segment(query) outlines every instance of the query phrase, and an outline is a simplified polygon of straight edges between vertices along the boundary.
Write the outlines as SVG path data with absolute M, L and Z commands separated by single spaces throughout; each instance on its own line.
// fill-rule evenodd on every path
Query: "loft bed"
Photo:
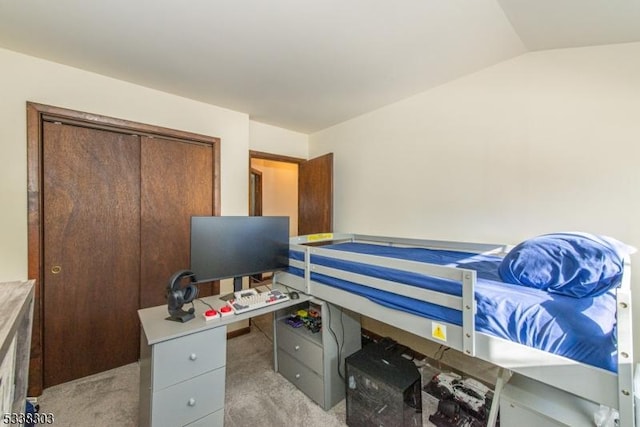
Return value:
M 513 372 L 618 411 L 621 427 L 634 426 L 633 358 L 629 255 L 634 250 L 612 239 L 580 233 L 566 233 L 541 236 L 514 246 L 328 233 L 291 238 L 289 268 L 276 274 L 273 282 L 300 291 L 491 363 L 502 369 L 496 384 L 496 403 L 502 386 Z M 489 416 L 489 424 L 495 422 L 498 405 L 494 403 Z

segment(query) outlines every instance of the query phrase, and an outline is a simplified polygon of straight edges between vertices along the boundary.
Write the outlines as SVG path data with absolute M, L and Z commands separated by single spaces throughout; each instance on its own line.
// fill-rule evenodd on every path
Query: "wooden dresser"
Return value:
M 0 282 L 0 399 L 1 413 L 25 414 L 25 410 L 28 379 L 29 360 L 33 314 L 34 281 Z

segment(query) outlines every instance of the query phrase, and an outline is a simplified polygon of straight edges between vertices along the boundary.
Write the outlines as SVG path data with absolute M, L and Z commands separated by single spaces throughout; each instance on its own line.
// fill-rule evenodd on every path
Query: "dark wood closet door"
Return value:
M 320 157 L 309 160 L 299 165 L 298 183 L 299 200 L 298 215 L 298 234 L 301 235 L 333 231 L 333 152 Z
M 213 215 L 213 147 L 208 145 L 155 138 L 142 137 L 141 153 L 141 304 L 142 308 L 166 304 L 166 287 L 169 279 L 176 271 L 190 268 L 190 220 L 192 215 Z M 212 285 L 199 285 L 199 296 L 212 295 Z
M 106 131 L 46 122 L 43 126 L 43 195 L 45 208 L 43 212 L 44 270 L 43 292 L 44 315 L 44 388 L 136 361 L 138 356 L 139 328 L 137 316 L 140 248 L 140 212 L 139 208 L 140 146 L 138 137 Z

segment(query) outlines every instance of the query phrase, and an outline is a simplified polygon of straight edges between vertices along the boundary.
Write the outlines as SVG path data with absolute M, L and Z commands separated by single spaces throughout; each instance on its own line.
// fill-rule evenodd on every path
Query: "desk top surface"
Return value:
M 265 314 L 310 300 L 311 296 L 299 292 L 299 298 L 277 303 L 272 305 L 240 314 L 234 314 L 213 320 L 205 321 L 203 313 L 210 308 L 201 302 L 204 301 L 217 310 L 226 303 L 219 299 L 219 295 L 201 298 L 194 300 L 195 318 L 185 323 L 167 320 L 168 314 L 167 305 L 152 307 L 138 310 L 138 315 L 149 345 L 210 329 L 223 326 Z M 262 291 L 267 289 L 257 288 Z

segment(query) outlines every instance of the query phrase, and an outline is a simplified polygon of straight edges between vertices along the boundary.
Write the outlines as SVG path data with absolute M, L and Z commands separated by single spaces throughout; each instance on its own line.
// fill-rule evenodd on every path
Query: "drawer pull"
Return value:
M 299 345 L 295 345 L 294 350 L 297 351 L 301 348 L 300 347 Z
M 191 361 L 195 361 L 197 359 L 197 355 L 194 353 L 192 353 L 189 357 L 189 358 Z
M 295 373 L 295 378 L 298 379 L 302 376 L 298 373 L 296 375 Z
M 194 398 L 190 398 L 188 401 L 188 406 L 192 407 L 196 405 L 196 400 Z

